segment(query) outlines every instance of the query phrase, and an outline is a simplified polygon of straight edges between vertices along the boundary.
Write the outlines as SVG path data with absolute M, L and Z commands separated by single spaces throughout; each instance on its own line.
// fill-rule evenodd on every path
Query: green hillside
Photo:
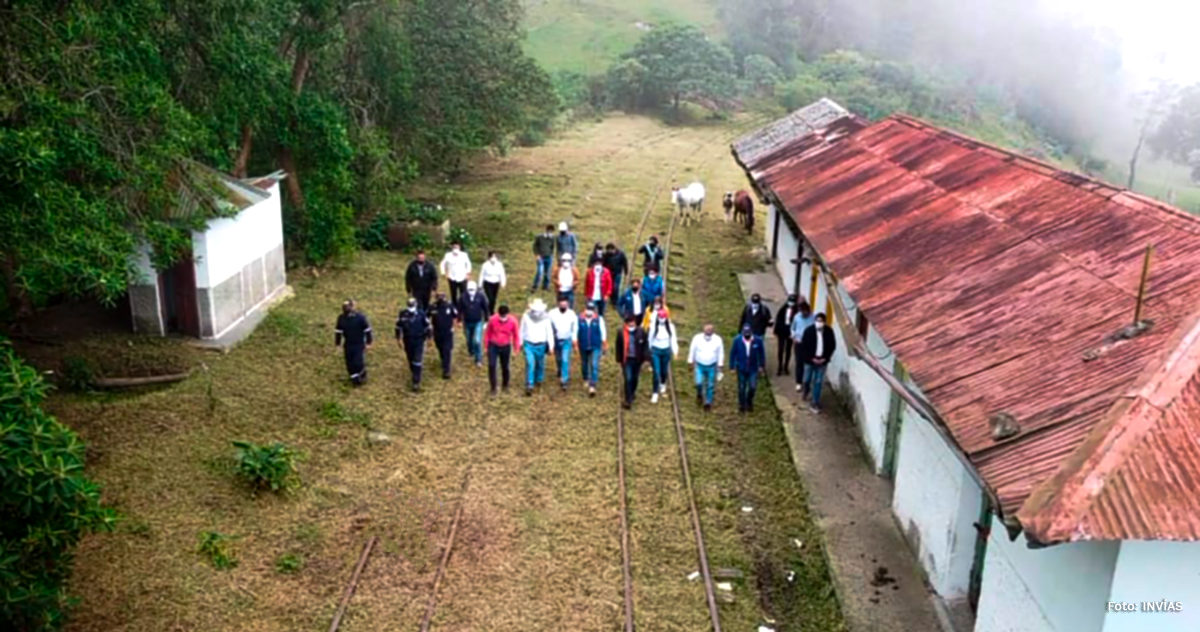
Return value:
M 565 70 L 594 74 L 602 73 L 614 59 L 631 49 L 644 31 L 639 25 L 656 25 L 671 22 L 696 24 L 715 36 L 722 34 L 713 0 L 526 0 L 528 38 L 526 45 L 527 52 L 551 72 Z

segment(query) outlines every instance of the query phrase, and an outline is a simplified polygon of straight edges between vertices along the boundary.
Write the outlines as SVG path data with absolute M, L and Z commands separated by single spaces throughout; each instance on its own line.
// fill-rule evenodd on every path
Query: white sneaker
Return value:
M 666 384 L 662 384 L 660 389 L 660 393 L 665 395 L 667 393 L 668 385 Z
M 654 393 L 651 397 L 651 403 L 658 403 L 659 399 L 659 395 L 658 393 Z
M 801 392 L 802 390 L 802 385 L 798 384 L 796 384 L 795 389 L 796 392 Z

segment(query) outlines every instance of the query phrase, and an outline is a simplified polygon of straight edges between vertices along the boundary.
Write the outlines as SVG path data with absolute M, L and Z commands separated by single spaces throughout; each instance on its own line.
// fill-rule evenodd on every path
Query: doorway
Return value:
M 190 253 L 159 275 L 160 290 L 162 298 L 163 321 L 168 333 L 179 333 L 196 338 L 200 338 L 200 324 L 194 260 Z

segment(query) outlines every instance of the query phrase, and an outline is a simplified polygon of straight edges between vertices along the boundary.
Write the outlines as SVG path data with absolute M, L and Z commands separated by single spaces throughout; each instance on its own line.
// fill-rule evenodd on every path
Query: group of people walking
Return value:
M 632 408 L 645 364 L 652 370 L 651 402 L 656 404 L 669 387 L 671 365 L 679 356 L 679 335 L 665 301 L 665 285 L 659 273 L 667 254 L 654 235 L 636 251 L 642 259 L 642 277 L 633 276 L 629 259 L 615 243 L 595 244 L 586 261 L 586 273 L 580 274 L 576 264 L 580 241 L 564 222 L 537 235 L 531 245 L 536 267 L 530 292 L 554 290 L 553 308 L 538 296 L 531 299 L 525 312 L 518 317 L 498 297 L 507 284 L 506 270 L 497 253 L 489 252 L 474 281 L 472 261 L 460 242 L 454 242 L 436 268 L 420 250 L 405 272 L 405 287 L 409 297 L 395 320 L 394 335 L 409 361 L 413 391 L 421 391 L 426 346 L 431 338 L 438 352 L 443 379 L 451 379 L 455 329 L 461 326 L 470 358 L 481 368 L 486 355 L 490 392 L 493 398 L 510 387 L 512 356 L 519 350 L 525 361 L 525 395 L 530 396 L 545 383 L 549 357 L 555 360 L 554 374 L 562 391 L 570 389 L 572 357 L 578 357 L 580 377 L 590 396 L 596 395 L 600 377 L 600 359 L 610 348 L 604 317 L 608 306 L 616 309 L 623 324 L 615 335 L 615 359 L 623 371 L 623 407 Z M 779 342 L 777 375 L 785 375 L 794 352 L 796 385 L 818 410 L 825 369 L 836 348 L 836 339 L 825 325 L 825 314 L 813 314 L 808 304 L 792 295 L 774 316 L 755 294 L 742 314 L 738 337 L 730 342 L 728 365 L 737 374 L 739 412 L 752 412 L 759 377 L 766 376 L 765 334 L 772 328 Z M 716 384 L 722 379 L 726 356 L 725 343 L 709 323 L 690 340 L 687 362 L 693 371 L 697 405 L 712 411 Z M 342 346 L 351 383 L 359 386 L 367 381 L 366 354 L 375 340 L 368 320 L 352 299 L 344 302 L 335 331 L 335 344 Z M 447 279 L 449 295 L 437 290 L 440 277 Z M 632 277 L 626 289 L 622 290 L 622 280 Z M 581 298 L 582 310 L 575 311 L 576 300 Z

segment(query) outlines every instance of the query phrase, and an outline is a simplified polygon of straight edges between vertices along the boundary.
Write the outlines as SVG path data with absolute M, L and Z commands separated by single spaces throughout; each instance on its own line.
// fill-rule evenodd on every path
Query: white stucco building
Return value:
M 205 230 L 192 232 L 191 253 L 166 270 L 158 271 L 152 266 L 149 248 L 144 246 L 135 259 L 136 276 L 131 280 L 129 291 L 134 331 L 157 335 L 175 332 L 207 340 L 218 340 L 249 318 L 256 318 L 286 290 L 286 280 L 281 203 L 280 174 L 259 178 L 240 180 L 213 170 L 196 166 L 197 171 L 219 192 L 212 203 L 230 216 L 210 220 Z M 187 196 L 181 196 L 184 205 L 188 205 Z
M 893 481 L 892 511 L 938 598 L 971 605 L 975 632 L 1181 632 L 1200 630 L 1200 530 L 1200 269 L 1200 221 L 1178 210 L 900 115 L 871 125 L 826 99 L 734 142 L 734 153 L 767 209 L 766 244 L 785 286 L 831 317 L 840 345 L 826 378 L 852 413 L 871 467 Z M 1147 244 L 1155 248 L 1145 293 L 1139 298 Z M 1140 301 L 1141 325 L 1132 325 Z

